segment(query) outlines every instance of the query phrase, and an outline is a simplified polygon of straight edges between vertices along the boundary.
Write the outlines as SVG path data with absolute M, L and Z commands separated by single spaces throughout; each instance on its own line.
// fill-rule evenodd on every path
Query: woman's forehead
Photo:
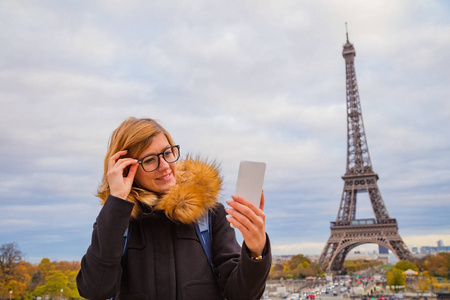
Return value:
M 152 154 L 156 154 L 160 153 L 168 147 L 171 146 L 168 139 L 164 133 L 158 133 L 157 135 L 153 136 L 150 142 L 141 153 L 141 156 L 144 156 Z

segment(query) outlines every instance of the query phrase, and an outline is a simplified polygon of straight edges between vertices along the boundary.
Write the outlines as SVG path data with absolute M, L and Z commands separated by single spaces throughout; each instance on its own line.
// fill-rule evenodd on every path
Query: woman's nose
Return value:
M 169 167 L 169 163 L 161 156 L 163 155 L 159 156 L 160 163 L 158 169 L 162 169 L 163 170 L 168 168 Z

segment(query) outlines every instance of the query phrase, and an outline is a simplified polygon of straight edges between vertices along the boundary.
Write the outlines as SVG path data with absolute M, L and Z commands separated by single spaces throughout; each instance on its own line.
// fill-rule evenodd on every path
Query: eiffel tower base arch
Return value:
M 328 273 L 341 270 L 345 259 L 348 253 L 354 248 L 361 245 L 370 243 L 380 245 L 390 250 L 397 256 L 399 260 L 411 260 L 412 256 L 409 250 L 398 233 L 398 227 L 395 219 L 387 219 L 382 222 L 372 219 L 364 219 L 360 220 L 354 220 L 343 225 L 335 225 L 332 221 L 331 234 L 326 244 L 319 259 L 319 263 L 324 271 Z

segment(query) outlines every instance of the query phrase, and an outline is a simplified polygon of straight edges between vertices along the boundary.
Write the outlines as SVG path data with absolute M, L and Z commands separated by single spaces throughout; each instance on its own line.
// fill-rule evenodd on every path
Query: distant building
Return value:
M 389 254 L 389 250 L 383 246 L 379 245 L 379 254 Z
M 441 252 L 450 252 L 450 246 L 444 246 L 443 242 L 444 241 L 441 240 L 437 241 L 437 247 L 429 246 L 424 246 L 420 248 L 420 254 L 435 254 Z
M 450 252 L 450 246 L 444 246 L 444 245 L 442 240 L 438 240 L 440 241 L 437 241 L 437 251 L 440 252 Z
M 441 246 L 443 247 L 438 247 L 438 252 L 450 252 L 450 246 Z
M 385 261 L 387 264 L 389 261 L 389 249 L 386 248 L 386 247 L 379 245 L 378 246 L 378 255 L 377 259 Z
M 421 247 L 420 248 L 420 254 L 433 254 L 437 253 L 437 247 L 427 246 L 423 246 Z

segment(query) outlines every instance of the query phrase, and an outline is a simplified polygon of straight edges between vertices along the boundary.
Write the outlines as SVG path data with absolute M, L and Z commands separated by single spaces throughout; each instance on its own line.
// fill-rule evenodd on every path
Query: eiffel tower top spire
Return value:
M 345 24 L 346 28 L 346 32 L 347 44 L 349 44 L 348 32 L 347 21 Z
M 346 83 L 347 105 L 347 129 L 348 138 L 346 175 L 364 174 L 373 173 L 365 132 L 359 95 L 354 62 L 354 57 L 357 55 L 353 45 L 349 42 L 348 31 L 346 27 L 346 33 L 347 41 L 343 48 L 343 56 L 345 60 L 346 68 Z
M 352 59 L 350 60 L 354 61 L 354 56 L 356 56 L 356 54 L 355 50 L 353 46 L 354 45 L 349 42 L 349 37 L 348 32 L 347 23 L 345 23 L 346 27 L 346 44 L 344 44 L 343 55 L 343 56 L 346 60 L 348 59 Z

